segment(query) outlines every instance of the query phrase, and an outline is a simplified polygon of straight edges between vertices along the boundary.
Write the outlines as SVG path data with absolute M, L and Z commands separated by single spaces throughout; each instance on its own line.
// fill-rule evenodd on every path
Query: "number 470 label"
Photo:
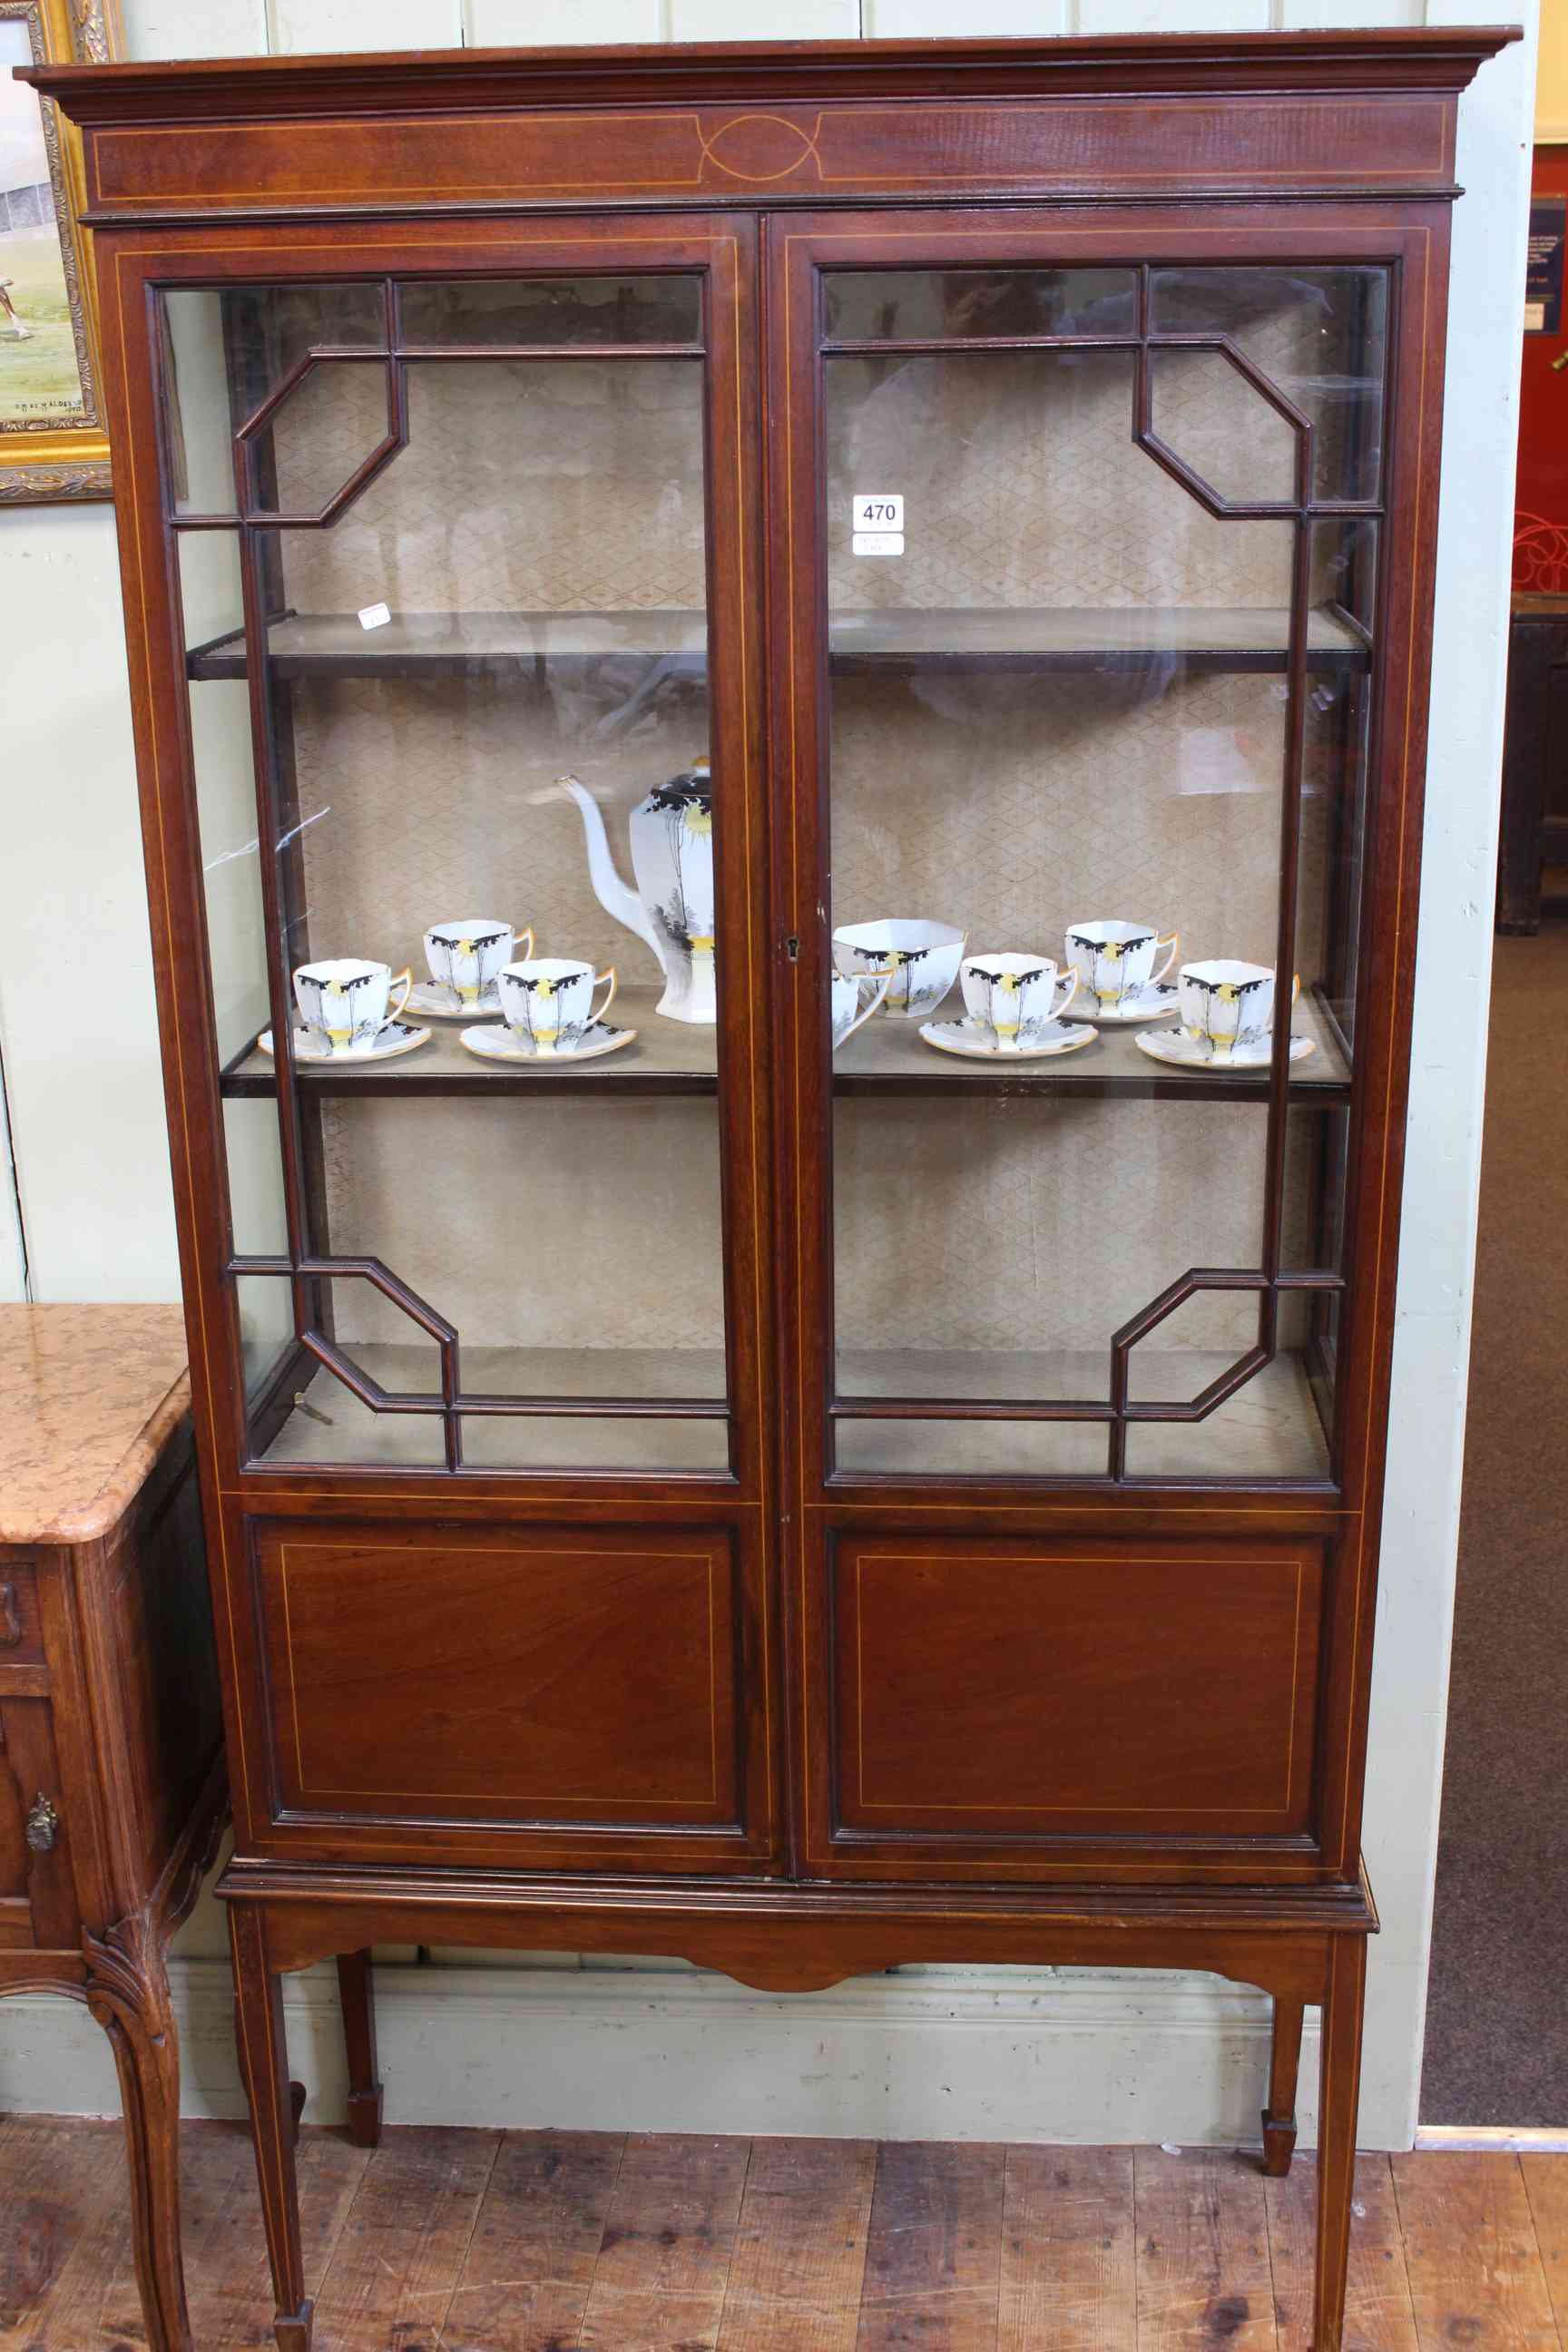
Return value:
M 904 499 L 901 495 L 860 493 L 852 499 L 852 554 L 856 556 L 901 556 L 904 551 Z

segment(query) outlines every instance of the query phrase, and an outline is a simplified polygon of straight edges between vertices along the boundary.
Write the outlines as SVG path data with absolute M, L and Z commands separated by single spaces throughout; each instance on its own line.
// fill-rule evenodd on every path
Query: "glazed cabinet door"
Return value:
M 474 223 L 435 233 L 281 228 L 265 245 L 224 231 L 105 250 L 105 292 L 129 351 L 127 442 L 145 453 L 130 537 L 137 592 L 181 677 L 143 711 L 164 1035 L 199 1317 L 195 1370 L 231 1511 L 226 1571 L 249 1602 L 221 1616 L 251 1769 L 240 1797 L 254 1837 L 330 1815 L 330 1850 L 474 1837 L 506 1860 L 601 1853 L 603 1822 L 673 1858 L 672 1822 L 731 1864 L 773 1851 L 765 1711 L 772 1449 L 761 1403 L 772 1342 L 761 1247 L 771 1174 L 764 1072 L 766 866 L 760 784 L 761 531 L 752 221 Z M 354 1542 L 309 1552 L 257 1532 L 328 1500 L 365 1515 Z M 483 1504 L 483 1540 L 460 1541 L 450 1520 Z M 570 1538 L 584 1519 L 621 1523 L 605 1542 Z M 619 1559 L 630 1528 L 646 1531 L 640 1570 Z
M 780 1109 L 793 1152 L 791 1374 L 811 1858 L 816 1866 L 1033 1870 L 1076 1849 L 1093 1868 L 1133 1843 L 1173 1869 L 1258 1840 L 1284 1871 L 1319 1864 L 1322 1756 L 1346 1748 L 1359 1548 L 1323 1541 L 1365 1505 L 1374 1440 L 1374 1307 L 1393 1272 L 1372 1205 L 1386 1187 L 1409 970 L 1401 721 L 1413 624 L 1411 480 L 1395 445 L 1395 378 L 1419 360 L 1429 238 L 1330 207 L 1260 226 L 1256 215 L 798 217 L 770 228 L 773 499 L 786 522 L 773 588 L 790 690 L 779 711 L 781 923 L 799 938 Z M 1180 1513 L 1208 1497 L 1209 1541 L 1185 1538 Z
M 554 226 L 413 247 L 352 231 L 332 250 L 282 232 L 259 278 L 217 237 L 205 253 L 142 263 L 154 305 L 163 513 L 174 566 L 205 961 L 174 917 L 165 1017 L 180 1063 L 220 1099 L 215 1265 L 235 1462 L 263 1471 L 426 1471 L 711 1481 L 756 1494 L 761 1328 L 756 1241 L 766 1167 L 755 1060 L 763 996 L 756 791 L 755 457 L 749 344 L 750 226 Z

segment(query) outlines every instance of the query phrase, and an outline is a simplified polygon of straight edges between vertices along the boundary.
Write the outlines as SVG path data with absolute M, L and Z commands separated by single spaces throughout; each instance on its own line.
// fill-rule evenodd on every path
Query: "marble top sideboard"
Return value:
M 0 1304 L 0 1543 L 72 1545 L 103 1535 L 118 1521 L 189 1405 L 184 1310 L 174 1305 Z

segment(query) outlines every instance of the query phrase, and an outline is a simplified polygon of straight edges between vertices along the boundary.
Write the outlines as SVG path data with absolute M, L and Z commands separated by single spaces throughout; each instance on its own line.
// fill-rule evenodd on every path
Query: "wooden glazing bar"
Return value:
M 1285 768 L 1282 789 L 1279 905 L 1275 971 L 1275 1010 L 1265 1164 L 1263 1266 L 1272 1284 L 1279 1272 L 1283 1227 L 1287 1112 L 1291 1097 L 1289 1052 L 1292 1026 L 1300 836 L 1300 806 L 1304 771 L 1307 695 L 1306 635 L 1311 551 L 1311 525 L 1300 516 L 1295 525 L 1290 660 L 1287 695 Z M 1299 487 L 1311 480 L 1314 468 L 1314 436 L 1310 425 L 1300 433 L 1297 457 Z M 1267 1309 L 1269 1324 L 1268 1344 L 1272 1351 L 1276 1309 L 1271 1291 Z
M 268 997 L 275 1038 L 288 1035 L 292 1018 L 292 1000 L 279 842 L 280 826 L 277 785 L 277 750 L 270 671 L 267 650 L 264 553 L 257 533 L 242 528 L 239 538 L 243 604 L 247 638 L 258 649 L 248 674 L 260 855 L 258 864 L 266 934 Z M 296 1328 L 300 1330 L 310 1320 L 310 1292 L 297 1265 L 310 1245 L 306 1228 L 304 1160 L 299 1101 L 292 1085 L 276 1085 L 286 1230 L 290 1257 L 297 1267 L 292 1278 Z M 242 478 L 254 469 L 254 447 L 236 442 L 236 466 Z
M 518 1397 L 481 1392 L 460 1393 L 453 1400 L 456 1412 L 481 1417 L 595 1417 L 644 1420 L 679 1419 L 727 1420 L 731 1409 L 728 1399 L 702 1398 L 639 1398 L 567 1395 Z
M 849 1396 L 835 1394 L 826 1407 L 831 1419 L 1092 1423 L 1111 1421 L 1116 1409 L 1110 1402 L 1073 1400 L 1056 1402 L 1009 1401 L 920 1396 Z
M 1164 1401 L 1129 1401 L 1123 1408 L 1123 1417 L 1130 1423 L 1197 1423 L 1208 1417 L 1217 1407 L 1248 1383 L 1272 1359 L 1272 1351 L 1260 1348 L 1249 1350 L 1227 1371 L 1208 1384 L 1194 1400 L 1185 1402 Z
M 592 342 L 548 344 L 430 344 L 400 342 L 394 346 L 392 357 L 404 362 L 588 362 L 658 360 L 703 361 L 707 356 L 706 347 L 699 342 L 595 343 Z

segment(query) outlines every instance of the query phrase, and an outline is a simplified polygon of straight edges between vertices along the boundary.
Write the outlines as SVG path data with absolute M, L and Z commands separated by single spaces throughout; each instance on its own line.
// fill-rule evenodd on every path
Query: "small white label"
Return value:
M 1545 331 L 1545 301 L 1526 301 L 1524 308 L 1524 332 L 1541 332 Z
M 903 532 L 857 532 L 852 535 L 852 554 L 857 557 L 901 557 L 906 550 Z
M 358 617 L 362 628 L 368 631 L 389 624 L 392 616 L 388 606 L 384 601 L 361 609 Z
M 901 533 L 904 529 L 904 498 L 901 494 L 859 493 L 852 499 L 852 529 L 854 532 L 877 534 Z

